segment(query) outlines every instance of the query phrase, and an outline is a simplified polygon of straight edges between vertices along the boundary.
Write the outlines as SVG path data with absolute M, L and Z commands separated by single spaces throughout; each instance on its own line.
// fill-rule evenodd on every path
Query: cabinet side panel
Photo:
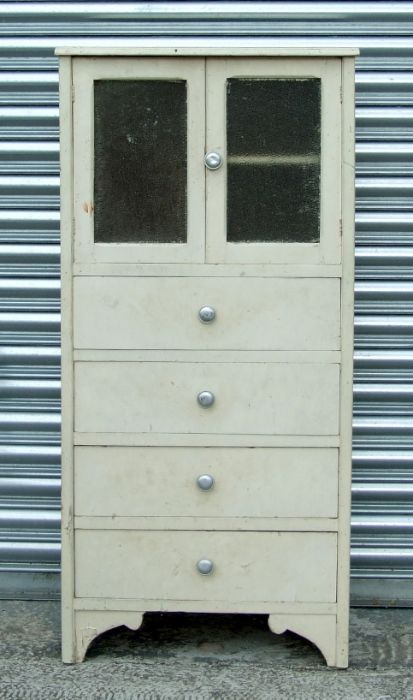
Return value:
M 73 611 L 74 576 L 73 569 L 73 457 L 73 371 L 72 348 L 72 255 L 73 225 L 72 204 L 73 196 L 72 185 L 73 181 L 72 138 L 72 67 L 70 58 L 60 58 L 60 147 L 61 169 L 61 309 L 62 317 L 61 326 L 62 348 L 62 556 L 61 560 L 62 576 L 62 655 L 65 662 L 74 662 Z
M 350 565 L 350 522 L 351 500 L 351 460 L 352 456 L 353 344 L 354 300 L 354 59 L 343 59 L 342 79 L 343 83 L 342 126 L 342 141 L 343 145 L 342 164 L 342 234 L 343 268 L 341 318 L 342 326 L 342 360 L 341 381 L 340 432 L 341 436 L 339 462 L 339 516 L 337 593 L 338 609 L 337 640 L 337 666 L 347 666 L 348 662 L 349 587 Z

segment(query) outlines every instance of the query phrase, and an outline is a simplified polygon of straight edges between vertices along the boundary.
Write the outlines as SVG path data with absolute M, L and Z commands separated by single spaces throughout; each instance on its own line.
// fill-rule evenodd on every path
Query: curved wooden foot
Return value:
M 119 626 L 123 625 L 132 630 L 136 630 L 141 626 L 144 612 L 136 612 L 105 610 L 97 611 L 86 611 L 82 610 L 75 613 L 76 662 L 83 662 L 88 648 L 91 642 L 98 636 L 104 632 Z
M 288 630 L 297 634 L 307 639 L 311 642 L 316 645 L 325 658 L 328 666 L 347 666 L 347 663 L 337 663 L 336 642 L 336 615 L 298 614 L 270 614 L 268 620 L 268 624 L 271 631 L 277 634 L 282 634 Z

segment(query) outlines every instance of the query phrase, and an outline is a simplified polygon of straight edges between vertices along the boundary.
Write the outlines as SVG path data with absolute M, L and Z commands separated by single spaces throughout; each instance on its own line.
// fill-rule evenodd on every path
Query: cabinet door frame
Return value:
M 138 58 L 111 58 L 73 59 L 74 171 L 74 262 L 103 263 L 126 263 L 130 262 L 167 263 L 205 262 L 205 170 L 203 162 L 205 130 L 205 58 L 152 57 Z M 187 81 L 187 243 L 155 243 L 141 242 L 97 243 L 94 239 L 94 80 L 158 80 L 179 79 Z
M 222 59 L 208 57 L 206 66 L 206 151 L 217 151 L 223 155 L 223 164 L 218 170 L 206 172 L 206 261 L 210 263 L 253 263 L 339 264 L 341 260 L 341 65 L 341 59 L 293 58 L 278 57 L 274 58 L 251 57 Z M 258 242 L 243 242 L 229 243 L 226 239 L 226 194 L 227 172 L 226 133 L 226 80 L 233 77 L 272 78 L 321 78 L 321 166 L 320 189 L 320 241 L 316 243 Z

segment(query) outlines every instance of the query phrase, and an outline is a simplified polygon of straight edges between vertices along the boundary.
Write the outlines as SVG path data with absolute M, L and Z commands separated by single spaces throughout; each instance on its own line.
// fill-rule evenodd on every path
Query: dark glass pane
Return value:
M 227 156 L 228 160 L 227 191 L 227 239 L 231 242 L 319 242 L 320 216 L 321 88 L 320 79 L 234 79 L 227 80 Z
M 186 241 L 187 207 L 187 103 L 186 82 L 175 80 L 103 80 L 94 82 L 94 141 L 95 161 L 94 182 L 95 242 L 136 242 L 173 243 Z

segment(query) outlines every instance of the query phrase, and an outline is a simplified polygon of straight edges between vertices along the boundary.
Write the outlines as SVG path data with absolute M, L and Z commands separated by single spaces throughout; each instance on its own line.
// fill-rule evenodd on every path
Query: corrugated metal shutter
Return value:
M 0 450 L 0 587 L 3 593 L 49 594 L 56 589 L 59 561 L 59 402 L 58 169 L 57 64 L 52 51 L 58 45 L 99 41 L 108 44 L 155 35 L 190 38 L 221 37 L 223 41 L 256 42 L 261 37 L 277 37 L 284 46 L 296 40 L 305 45 L 351 44 L 361 48 L 357 77 L 357 302 L 355 368 L 353 567 L 353 599 L 357 602 L 412 602 L 413 562 L 413 199 L 413 3 L 404 2 L 176 2 L 54 2 L 0 3 L 0 170 L 1 376 L 0 391 L 2 431 Z

